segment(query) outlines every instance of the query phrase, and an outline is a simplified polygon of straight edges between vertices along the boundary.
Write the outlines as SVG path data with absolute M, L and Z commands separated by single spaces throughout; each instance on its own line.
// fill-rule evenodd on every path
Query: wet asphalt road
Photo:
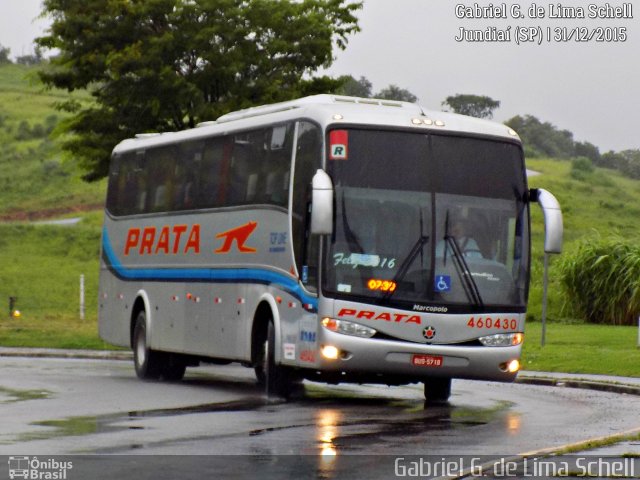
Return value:
M 455 380 L 449 406 L 425 406 L 420 385 L 400 387 L 306 384 L 303 396 L 288 403 L 267 401 L 256 384 L 251 370 L 238 366 L 191 368 L 181 383 L 139 382 L 129 362 L 104 360 L 0 358 L 0 455 L 97 455 L 82 467 L 91 470 L 91 478 L 101 478 L 96 472 L 128 478 L 126 473 L 145 471 L 147 462 L 157 470 L 153 478 L 187 478 L 186 473 L 213 478 L 253 478 L 258 471 L 261 478 L 393 478 L 397 472 L 397 457 L 442 459 L 516 455 L 640 428 L 640 396 L 553 387 Z M 119 461 L 103 465 L 104 454 L 118 455 Z

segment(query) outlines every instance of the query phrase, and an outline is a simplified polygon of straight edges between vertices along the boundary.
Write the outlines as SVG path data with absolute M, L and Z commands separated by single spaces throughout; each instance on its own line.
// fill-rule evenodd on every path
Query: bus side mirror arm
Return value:
M 544 247 L 545 253 L 553 253 L 558 254 L 562 252 L 563 234 L 563 220 L 560 205 L 556 198 L 549 191 L 542 189 L 530 189 L 530 197 L 531 201 L 536 201 L 540 206 L 544 215 L 545 233 L 545 238 Z
M 312 194 L 311 217 L 311 233 L 318 235 L 329 235 L 333 233 L 333 216 L 334 192 L 332 180 L 324 170 L 318 169 L 312 180 Z

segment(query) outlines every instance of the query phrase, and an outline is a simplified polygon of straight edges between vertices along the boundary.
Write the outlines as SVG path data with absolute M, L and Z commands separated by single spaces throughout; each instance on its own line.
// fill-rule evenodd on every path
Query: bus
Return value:
M 530 275 L 530 203 L 539 202 L 545 215 L 545 252 L 560 253 L 562 238 L 562 217 L 558 203 L 548 191 L 528 189 L 522 145 L 516 133 L 505 125 L 449 113 L 429 111 L 413 103 L 317 94 L 297 100 L 237 111 L 181 132 L 138 135 L 115 146 L 111 159 L 102 239 L 99 302 L 99 332 L 104 341 L 133 349 L 135 372 L 142 379 L 180 380 L 189 366 L 237 362 L 251 368 L 269 396 L 287 397 L 303 379 L 334 384 L 343 382 L 397 385 L 423 382 L 425 399 L 436 402 L 448 401 L 453 378 L 513 381 L 519 369 Z

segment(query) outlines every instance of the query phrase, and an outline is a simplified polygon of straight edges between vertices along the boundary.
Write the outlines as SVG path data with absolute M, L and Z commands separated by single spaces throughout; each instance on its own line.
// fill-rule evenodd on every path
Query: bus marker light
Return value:
M 243 298 L 238 298 L 237 303 L 240 304 L 245 304 L 245 299 Z
M 433 121 L 433 120 L 427 118 L 423 120 L 423 123 L 428 126 L 432 126 L 434 122 Z
M 419 118 L 414 118 L 411 120 L 412 124 L 417 125 L 421 125 L 423 123 L 421 119 Z
M 283 303 L 282 302 L 282 297 L 278 296 L 276 298 L 276 302 L 279 304 Z
M 337 320 L 330 318 L 326 317 L 324 318 L 323 318 L 321 322 L 324 327 L 332 331 L 337 331 L 338 329 Z
M 445 122 L 441 120 L 436 120 L 435 123 L 435 125 L 439 127 L 443 127 L 445 126 Z
M 291 308 L 296 308 L 296 302 L 288 302 L 288 307 Z
M 328 359 L 333 360 L 337 359 L 339 355 L 339 350 L 334 346 L 330 345 L 326 345 L 321 347 L 321 352 L 323 356 L 324 357 Z
M 222 303 L 222 299 L 220 297 L 216 297 L 215 299 L 214 297 L 214 303 L 219 304 L 221 304 Z
M 344 118 L 343 115 L 339 114 L 334 114 L 332 118 L 334 119 L 332 120 L 342 120 Z

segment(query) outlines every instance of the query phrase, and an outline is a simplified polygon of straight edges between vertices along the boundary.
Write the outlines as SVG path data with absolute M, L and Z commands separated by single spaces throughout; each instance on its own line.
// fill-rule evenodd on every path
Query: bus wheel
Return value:
M 134 365 L 137 376 L 141 379 L 158 379 L 163 371 L 163 367 L 162 356 L 160 352 L 156 352 L 148 348 L 147 344 L 146 323 L 146 312 L 142 310 L 137 317 L 134 329 L 133 342 Z
M 427 403 L 434 404 L 447 403 L 451 393 L 452 378 L 429 378 L 424 381 L 424 395 Z
M 278 397 L 286 399 L 290 396 L 293 385 L 290 372 L 288 368 L 276 364 L 275 359 L 275 350 L 276 338 L 274 322 L 270 320 L 268 325 L 267 338 L 265 344 L 263 365 L 265 390 L 268 397 Z

